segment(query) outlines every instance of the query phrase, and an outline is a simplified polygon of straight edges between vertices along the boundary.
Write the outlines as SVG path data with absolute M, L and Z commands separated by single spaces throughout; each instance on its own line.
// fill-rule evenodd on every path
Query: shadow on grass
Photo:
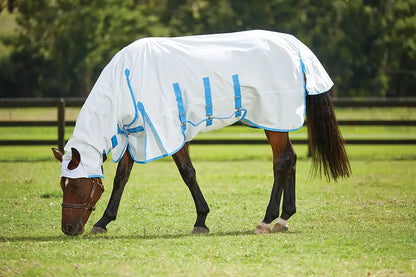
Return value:
M 132 239 L 143 240 L 166 239 L 175 239 L 189 237 L 211 237 L 246 236 L 267 236 L 276 234 L 287 235 L 293 235 L 299 233 L 299 231 L 289 231 L 281 233 L 268 234 L 264 235 L 258 235 L 254 234 L 254 231 L 231 231 L 227 232 L 220 232 L 205 234 L 199 234 L 185 233 L 175 234 L 153 235 L 144 235 L 140 234 L 122 235 L 100 234 L 91 235 L 93 234 L 87 234 L 79 236 L 68 236 L 64 235 L 48 236 L 33 236 L 11 237 L 0 237 L 0 242 L 28 242 L 26 241 L 35 242 L 52 242 L 56 241 L 58 242 L 78 240 L 109 240 Z

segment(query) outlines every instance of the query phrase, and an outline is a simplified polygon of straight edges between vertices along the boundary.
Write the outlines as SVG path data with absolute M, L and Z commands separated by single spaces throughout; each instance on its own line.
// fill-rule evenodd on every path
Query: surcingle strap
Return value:
M 203 80 L 205 95 L 205 100 L 206 104 L 205 109 L 206 107 L 206 115 L 207 117 L 206 126 L 208 126 L 212 125 L 212 121 L 213 109 L 212 102 L 211 89 L 210 84 L 209 77 L 204 77 Z
M 127 136 L 132 133 L 136 133 L 144 131 L 144 130 L 143 126 L 139 126 L 132 128 L 127 128 L 122 130 L 117 124 L 118 134 L 122 134 Z
M 138 126 L 133 128 L 129 128 L 121 129 L 117 124 L 117 134 L 121 134 L 127 137 L 131 134 L 136 133 L 138 133 L 144 131 L 144 127 L 142 126 Z M 114 135 L 111 139 L 113 150 L 118 144 L 118 142 L 117 135 Z
M 235 107 L 236 111 L 235 115 L 236 117 L 240 117 L 241 115 L 241 109 L 242 105 L 241 98 L 241 90 L 240 86 L 239 77 L 236 73 L 235 75 L 232 75 L 233 82 L 234 86 Z
M 179 112 L 179 118 L 182 125 L 182 130 L 185 131 L 186 129 L 186 115 L 183 102 L 182 95 L 179 85 L 179 83 L 173 83 L 173 87 L 175 94 Z

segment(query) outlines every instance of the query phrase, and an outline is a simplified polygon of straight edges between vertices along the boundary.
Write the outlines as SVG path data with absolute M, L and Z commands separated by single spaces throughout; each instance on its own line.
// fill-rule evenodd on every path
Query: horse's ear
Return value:
M 69 164 L 68 165 L 68 169 L 72 170 L 78 167 L 79 164 L 81 160 L 81 158 L 80 154 L 78 150 L 74 148 L 71 148 L 72 156 L 72 158 Z
M 52 151 L 55 157 L 58 161 L 62 162 L 62 158 L 63 154 L 62 152 L 55 148 L 51 148 Z

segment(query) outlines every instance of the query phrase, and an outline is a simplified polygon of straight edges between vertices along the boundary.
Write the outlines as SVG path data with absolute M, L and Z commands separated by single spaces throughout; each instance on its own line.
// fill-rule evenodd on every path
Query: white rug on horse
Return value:
M 113 161 L 117 162 L 128 147 L 135 162 L 144 163 L 173 154 L 200 132 L 215 130 L 239 121 L 246 125 L 274 131 L 292 131 L 300 128 L 304 124 L 305 93 L 312 94 L 324 93 L 332 87 L 333 83 L 321 64 L 311 50 L 292 35 L 267 31 L 257 30 L 224 34 L 168 38 L 149 38 L 137 40 L 117 53 L 101 74 L 80 112 L 73 135 L 67 143 L 65 159 L 70 159 L 70 148 L 75 147 L 80 151 L 83 165 L 88 176 L 101 176 L 102 153 L 108 154 L 113 149 Z

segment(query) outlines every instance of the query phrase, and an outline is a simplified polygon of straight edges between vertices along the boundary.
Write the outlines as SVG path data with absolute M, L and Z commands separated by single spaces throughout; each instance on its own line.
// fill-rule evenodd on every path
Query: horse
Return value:
M 264 218 L 255 229 L 256 234 L 288 231 L 288 219 L 296 213 L 295 178 L 297 156 L 289 137 L 289 132 L 301 128 L 306 118 L 312 162 L 312 174 L 322 177 L 322 172 L 328 180 L 350 177 L 351 169 L 342 136 L 339 130 L 330 93 L 333 83 L 314 54 L 294 36 L 270 31 L 255 30 L 235 33 L 169 38 L 154 38 L 140 39 L 119 51 L 103 70 L 81 110 L 73 134 L 65 146 L 66 154 L 52 147 L 55 158 L 61 162 L 61 186 L 63 195 L 61 228 L 65 235 L 81 235 L 89 218 L 104 190 L 102 164 L 112 150 L 113 162 L 118 163 L 110 199 L 103 215 L 91 230 L 91 234 L 106 233 L 108 224 L 116 219 L 121 198 L 134 163 L 145 163 L 171 155 L 184 182 L 190 190 L 196 209 L 196 220 L 191 233 L 199 234 L 210 232 L 205 222 L 210 210 L 197 181 L 187 145 L 199 132 L 214 130 L 239 122 L 250 127 L 263 129 L 272 151 L 274 182 Z

